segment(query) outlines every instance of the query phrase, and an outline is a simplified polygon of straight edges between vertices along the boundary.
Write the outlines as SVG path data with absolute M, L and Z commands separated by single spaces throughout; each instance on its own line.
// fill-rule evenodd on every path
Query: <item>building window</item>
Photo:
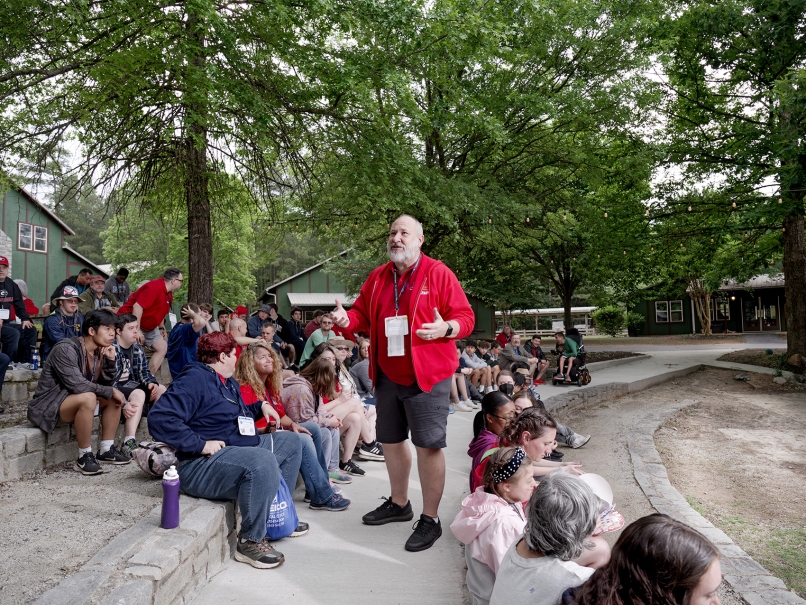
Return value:
M 673 323 L 681 323 L 684 321 L 683 304 L 683 300 L 677 300 L 675 301 L 669 301 L 670 309 L 670 321 Z
M 47 227 L 40 226 L 23 223 L 19 223 L 18 228 L 18 249 L 38 252 L 47 253 L 47 243 L 48 231 Z
M 681 323 L 684 321 L 683 302 L 682 300 L 675 300 L 671 301 L 655 301 L 655 323 Z
M 668 301 L 655 301 L 655 319 L 656 323 L 669 323 L 669 314 Z
M 730 320 L 730 301 L 727 299 L 720 298 L 718 299 L 713 299 L 711 307 L 711 321 L 719 321 Z

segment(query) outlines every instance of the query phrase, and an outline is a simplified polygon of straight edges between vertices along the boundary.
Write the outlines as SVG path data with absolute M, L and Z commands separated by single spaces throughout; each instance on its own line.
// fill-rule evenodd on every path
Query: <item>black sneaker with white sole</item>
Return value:
M 290 537 L 299 537 L 308 533 L 309 529 L 309 524 L 304 522 L 300 521 L 294 531 L 290 535 Z
M 101 468 L 92 452 L 87 452 L 78 458 L 73 469 L 85 475 L 95 475 L 104 473 L 102 468 Z
M 242 542 L 238 540 L 234 557 L 237 561 L 247 563 L 258 569 L 268 569 L 276 567 L 284 562 L 284 556 L 271 545 L 266 538 L 258 542 L 246 541 Z
M 377 441 L 370 443 L 366 443 L 361 446 L 358 452 L 359 459 L 375 461 L 385 461 L 382 445 Z
M 127 456 L 113 445 L 104 454 L 99 451 L 96 457 L 97 461 L 117 465 L 124 465 L 131 462 L 131 457 Z
M 343 472 L 351 475 L 360 476 L 364 476 L 366 472 L 362 469 L 355 463 L 351 459 L 346 462 L 339 462 L 339 469 Z
M 382 498 L 385 502 L 380 506 L 369 513 L 365 514 L 362 518 L 363 523 L 369 525 L 381 525 L 392 522 L 403 522 L 410 521 L 413 517 L 413 511 L 409 500 L 404 507 L 393 502 L 391 498 Z
M 405 550 L 412 552 L 418 552 L 430 548 L 434 543 L 442 534 L 441 523 L 425 515 L 421 515 L 420 519 L 413 526 L 414 531 L 405 544 Z

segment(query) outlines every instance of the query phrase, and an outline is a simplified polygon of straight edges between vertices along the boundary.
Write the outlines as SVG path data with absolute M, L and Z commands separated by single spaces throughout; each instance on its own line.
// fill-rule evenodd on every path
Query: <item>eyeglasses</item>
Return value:
M 494 414 L 489 414 L 492 416 L 499 419 L 504 421 L 507 422 L 513 419 L 517 416 L 517 414 L 513 414 L 506 417 L 502 417 Z
M 336 347 L 338 351 L 349 351 L 350 349 L 346 347 Z
M 184 281 L 182 277 L 182 279 L 178 278 L 174 278 L 175 281 L 179 281 L 181 283 Z

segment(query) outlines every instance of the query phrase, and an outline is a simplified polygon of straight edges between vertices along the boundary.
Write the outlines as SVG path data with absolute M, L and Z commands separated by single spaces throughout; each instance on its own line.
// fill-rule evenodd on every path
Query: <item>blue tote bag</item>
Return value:
M 267 522 L 267 538 L 270 540 L 278 540 L 290 536 L 299 524 L 298 515 L 297 515 L 291 493 L 283 477 L 281 476 L 278 490 L 276 495 L 270 506 L 270 513 Z M 273 438 L 272 440 L 272 452 L 273 450 Z

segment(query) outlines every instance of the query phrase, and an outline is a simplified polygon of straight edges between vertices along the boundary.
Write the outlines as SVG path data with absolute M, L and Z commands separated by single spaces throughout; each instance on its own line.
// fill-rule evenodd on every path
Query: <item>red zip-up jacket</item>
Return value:
M 443 319 L 457 321 L 460 327 L 456 338 L 462 338 L 472 334 L 475 322 L 474 313 L 458 280 L 451 270 L 440 261 L 430 258 L 423 254 L 418 269 L 414 274 L 413 295 L 410 303 L 409 330 L 411 337 L 411 355 L 418 386 L 422 391 L 429 392 L 435 384 L 453 375 L 457 365 L 456 347 L 453 338 L 442 338 L 426 341 L 415 335 L 424 323 L 434 323 L 434 307 L 438 310 Z M 377 352 L 380 346 L 380 331 L 384 329 L 384 317 L 379 317 L 378 298 L 383 293 L 390 296 L 393 289 L 393 266 L 390 261 L 372 272 L 362 287 L 358 297 L 348 313 L 350 324 L 346 330 L 353 333 L 363 331 L 370 332 L 370 375 L 375 385 L 377 373 Z

